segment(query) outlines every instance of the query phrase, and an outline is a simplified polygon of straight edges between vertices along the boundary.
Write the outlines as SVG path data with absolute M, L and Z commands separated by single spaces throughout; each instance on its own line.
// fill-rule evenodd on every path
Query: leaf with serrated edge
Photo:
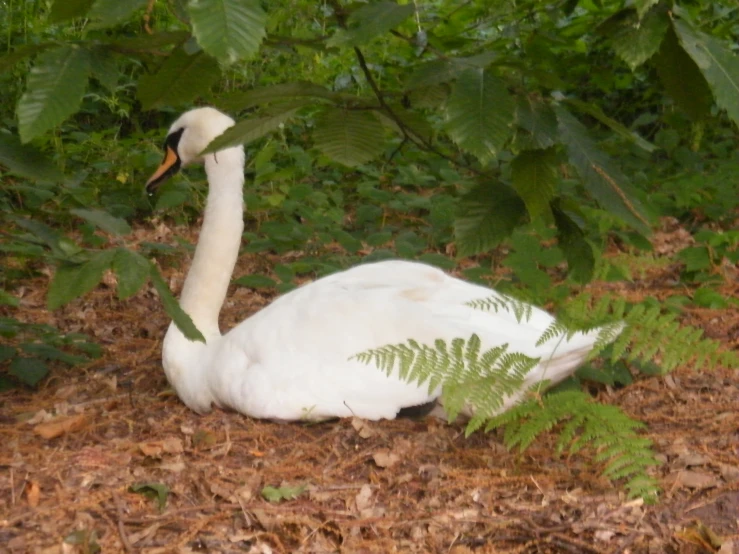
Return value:
M 152 283 L 157 291 L 166 313 L 173 321 L 179 330 L 191 341 L 196 341 L 205 342 L 205 338 L 202 334 L 196 327 L 189 315 L 180 307 L 179 303 L 170 290 L 156 267 L 150 263 L 150 275 Z
M 693 60 L 680 45 L 674 30 L 670 28 L 663 39 L 659 52 L 653 58 L 657 73 L 668 94 L 675 102 L 692 120 L 699 121 L 709 116 L 712 103 L 712 93 L 700 70 Z
M 56 165 L 40 151 L 32 145 L 22 145 L 16 136 L 0 134 L 0 165 L 7 167 L 13 173 L 33 180 L 57 182 L 63 180 L 63 175 Z
M 89 18 L 99 21 L 99 25 L 103 27 L 111 26 L 124 21 L 130 17 L 136 10 L 142 8 L 147 5 L 148 0 L 95 0 L 93 5 L 88 14 Z
M 112 268 L 118 277 L 118 295 L 119 299 L 124 300 L 132 296 L 141 289 L 149 277 L 150 271 L 150 262 L 138 253 L 120 247 L 116 252 L 115 256 L 112 263 Z
M 228 65 L 250 57 L 257 53 L 265 32 L 267 16 L 258 0 L 190 0 L 187 7 L 191 20 L 194 35 L 203 50 L 221 62 Z
M 669 20 L 666 14 L 650 12 L 642 21 L 628 20 L 620 30 L 614 34 L 611 40 L 612 47 L 616 54 L 633 70 L 647 61 L 657 52 L 669 26 Z
M 327 46 L 331 47 L 342 46 L 358 46 L 366 43 L 375 37 L 394 28 L 414 13 L 414 4 L 410 3 L 403 5 L 399 5 L 394 2 L 376 2 L 361 7 L 353 12 L 348 19 L 348 29 L 341 29 L 327 41 Z
M 455 84 L 447 105 L 445 130 L 459 147 L 473 154 L 484 164 L 494 159 L 512 133 L 511 126 L 515 116 L 515 105 L 503 82 L 485 69 L 468 69 L 461 73 Z
M 316 146 L 321 152 L 334 161 L 352 167 L 365 163 L 377 156 L 383 151 L 384 145 L 383 126 L 374 115 L 365 111 L 355 111 L 336 108 L 326 108 L 316 120 L 313 138 Z
M 279 128 L 282 124 L 288 120 L 301 108 L 309 103 L 308 100 L 297 105 L 293 102 L 290 109 L 283 112 L 268 116 L 251 118 L 239 122 L 228 129 L 210 143 L 202 153 L 205 154 L 210 153 L 241 144 L 246 144 L 263 137 L 269 133 Z
M 558 233 L 558 242 L 567 260 L 568 264 L 570 277 L 578 283 L 583 284 L 587 283 L 592 279 L 595 266 L 595 258 L 592 246 L 586 239 L 582 230 L 566 213 L 556 206 L 553 213 Z
M 79 265 L 64 265 L 58 268 L 51 282 L 47 295 L 47 302 L 49 309 L 53 310 L 81 296 L 95 288 L 101 280 L 106 269 L 110 268 L 115 252 L 114 250 L 106 250 L 98 253 L 88 261 Z
M 676 20 L 673 25 L 682 46 L 698 67 L 711 89 L 718 106 L 726 111 L 735 124 L 739 126 L 739 57 L 718 39 L 692 29 L 684 21 Z
M 114 216 L 103 210 L 75 209 L 71 209 L 69 212 L 91 223 L 106 232 L 116 235 L 125 235 L 131 233 L 131 228 L 125 220 Z
M 216 61 L 202 51 L 190 56 L 181 47 L 172 52 L 155 74 L 142 76 L 139 81 L 138 92 L 138 97 L 142 104 L 143 109 L 147 110 L 164 105 L 174 105 L 187 103 L 199 96 L 207 93 L 211 86 L 220 76 L 220 70 Z
M 17 109 L 20 136 L 23 143 L 27 142 L 62 122 L 78 109 L 85 91 L 90 71 L 89 52 L 76 46 L 62 46 L 55 49 L 44 52 L 38 56 L 34 65 L 28 75 L 25 93 L 21 96 Z
M 517 104 L 517 124 L 530 133 L 532 145 L 543 150 L 558 143 L 558 135 L 556 115 L 548 104 L 528 97 L 524 98 L 519 98 Z
M 307 97 L 311 98 L 338 99 L 339 95 L 320 85 L 308 82 L 300 81 L 299 82 L 285 83 L 252 89 L 248 91 L 226 94 L 216 100 L 218 106 L 227 111 L 237 111 L 278 101 Z
M 634 0 L 634 5 L 636 8 L 638 15 L 640 19 L 644 17 L 645 13 L 647 13 L 650 8 L 655 5 L 658 4 L 660 0 Z
M 526 214 L 525 204 L 513 190 L 499 183 L 492 183 L 474 188 L 460 199 L 458 210 L 458 216 L 455 221 L 455 241 L 459 255 L 464 256 L 473 255 L 489 251 L 512 233 L 516 226 L 522 222 Z
M 565 99 L 565 101 L 579 110 L 593 117 L 610 128 L 620 136 L 632 142 L 641 148 L 650 153 L 656 150 L 656 146 L 615 120 L 606 115 L 597 105 L 585 102 L 572 98 Z
M 544 150 L 526 150 L 518 154 L 511 163 L 511 181 L 515 189 L 525 204 L 532 220 L 540 217 L 549 215 L 551 221 L 549 203 L 554 195 L 555 187 L 557 180 L 557 158 L 556 151 L 552 148 Z
M 607 154 L 600 150 L 589 136 L 585 127 L 561 105 L 556 105 L 554 109 L 558 119 L 561 141 L 565 144 L 570 162 L 576 169 L 585 187 L 599 203 L 602 207 L 617 216 L 643 234 L 649 234 L 651 231 L 649 222 L 645 219 L 644 210 L 640 203 L 630 192 L 630 186 L 626 178 L 616 164 Z

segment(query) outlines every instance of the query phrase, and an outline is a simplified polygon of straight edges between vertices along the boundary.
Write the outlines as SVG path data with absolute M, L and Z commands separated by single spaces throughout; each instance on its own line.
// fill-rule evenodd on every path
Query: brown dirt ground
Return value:
M 701 372 L 682 369 L 662 378 L 641 378 L 629 388 L 598 390 L 599 400 L 617 405 L 646 424 L 663 465 L 653 471 L 665 491 L 656 506 L 627 500 L 619 486 L 602 479 L 585 454 L 567 458 L 555 456 L 553 437 L 540 438 L 525 454 L 506 452 L 495 432 L 464 438 L 462 424 L 448 425 L 433 419 L 368 422 L 345 420 L 314 425 L 269 423 L 218 410 L 204 417 L 190 412 L 168 389 L 159 361 L 161 338 L 168 322 L 151 288 L 123 303 L 116 301 L 112 282 L 53 314 L 44 309 L 47 280 L 40 278 L 17 291 L 23 307 L 12 316 L 90 334 L 106 348 L 105 356 L 83 367 L 56 370 L 37 392 L 17 390 L 0 396 L 0 532 L 0 553 L 45 553 L 102 552 L 200 552 L 495 553 L 739 553 L 739 372 L 725 368 Z M 724 310 L 691 309 L 685 319 L 734 350 L 739 347 L 739 308 Z M 618 288 L 632 299 L 686 292 L 675 285 L 675 264 L 647 265 L 641 279 Z M 270 302 L 269 296 L 246 289 L 233 290 L 223 311 L 224 329 Z M 669 258 L 690 236 L 670 224 L 654 237 L 657 255 Z M 307 486 L 296 499 L 270 504 L 259 493 L 266 486 Z M 144 483 L 164 484 L 171 491 L 164 508 L 129 487 Z M 252 271 L 266 272 L 277 259 L 260 254 L 241 257 L 236 276 Z M 171 231 L 164 227 L 138 230 L 141 239 L 167 240 Z M 730 273 L 724 292 L 739 298 L 735 268 L 723 268 Z M 175 291 L 181 285 L 182 271 L 172 267 L 164 269 Z

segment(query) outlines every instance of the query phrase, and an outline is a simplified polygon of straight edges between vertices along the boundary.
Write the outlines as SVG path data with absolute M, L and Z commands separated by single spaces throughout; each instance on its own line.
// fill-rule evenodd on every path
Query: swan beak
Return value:
M 156 191 L 158 187 L 170 177 L 179 171 L 181 165 L 181 161 L 176 151 L 171 146 L 167 145 L 165 148 L 165 153 L 164 158 L 161 164 L 148 180 L 145 187 L 148 194 L 151 195 Z

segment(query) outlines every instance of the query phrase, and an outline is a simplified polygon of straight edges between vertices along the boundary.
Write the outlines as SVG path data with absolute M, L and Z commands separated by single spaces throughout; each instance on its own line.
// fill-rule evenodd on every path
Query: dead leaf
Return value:
M 26 486 L 26 495 L 29 506 L 36 508 L 39 504 L 40 498 L 40 488 L 39 484 L 35 481 L 29 481 Z
M 727 483 L 731 483 L 739 481 L 739 467 L 734 466 L 726 464 L 720 464 L 720 471 L 722 476 Z
M 138 446 L 142 453 L 146 456 L 157 458 L 161 458 L 164 453 L 173 454 L 182 453 L 184 450 L 183 444 L 181 439 L 174 437 L 170 437 L 165 439 L 157 441 L 150 441 L 139 443 Z
M 717 481 L 714 476 L 706 473 L 692 470 L 684 470 L 679 472 L 676 479 L 676 483 L 678 486 L 682 486 L 693 489 L 703 489 L 712 488 L 717 486 Z
M 389 468 L 396 464 L 400 460 L 400 456 L 386 449 L 381 449 L 383 450 L 379 450 L 373 454 L 373 459 L 376 465 L 381 468 Z
M 45 439 L 52 439 L 69 432 L 79 431 L 86 426 L 87 418 L 85 414 L 78 414 L 78 415 L 60 418 L 44 423 L 40 423 L 34 427 L 34 432 L 38 435 Z
M 360 491 L 355 497 L 355 502 L 357 511 L 361 513 L 371 507 L 371 502 L 372 490 L 369 484 L 364 484 L 360 490 Z
M 376 431 L 370 426 L 368 422 L 359 418 L 355 417 L 351 419 L 351 425 L 362 439 L 366 439 L 371 437 L 376 434 Z

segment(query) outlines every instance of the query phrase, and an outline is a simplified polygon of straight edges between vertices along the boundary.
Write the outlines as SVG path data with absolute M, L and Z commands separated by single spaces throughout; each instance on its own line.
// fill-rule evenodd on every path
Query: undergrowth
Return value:
M 567 450 L 572 455 L 586 448 L 594 452 L 593 463 L 603 463 L 602 476 L 612 480 L 622 480 L 629 496 L 654 501 L 659 491 L 656 481 L 647 471 L 658 463 L 652 450 L 652 442 L 638 434 L 644 425 L 630 417 L 617 407 L 596 402 L 588 395 L 578 390 L 562 390 L 541 396 L 539 392 L 549 388 L 549 381 L 527 379 L 528 374 L 539 365 L 541 359 L 509 351 L 507 343 L 482 352 L 481 338 L 473 334 L 470 338 L 455 338 L 449 343 L 439 339 L 429 346 L 409 339 L 406 343 L 384 346 L 357 354 L 355 358 L 364 363 L 373 363 L 389 375 L 396 370 L 401 379 L 421 385 L 427 384 L 430 392 L 440 388 L 441 401 L 451 422 L 461 413 L 470 416 L 466 429 L 467 435 L 482 428 L 486 432 L 502 427 L 506 446 L 524 451 L 540 435 L 552 431 L 558 432 L 558 453 Z M 640 362 L 644 366 L 656 364 L 659 372 L 667 373 L 680 365 L 690 364 L 697 369 L 714 367 L 718 365 L 739 367 L 739 355 L 722 349 L 719 341 L 703 338 L 701 329 L 679 324 L 676 315 L 643 303 L 630 305 L 622 298 L 606 296 L 594 301 L 591 294 L 583 293 L 573 298 L 554 322 L 537 338 L 536 347 L 552 341 L 572 338 L 576 332 L 598 332 L 589 358 L 608 353 L 604 363 Z M 511 296 L 496 295 L 469 303 L 474 309 L 511 312 L 520 324 L 532 317 L 532 306 Z

